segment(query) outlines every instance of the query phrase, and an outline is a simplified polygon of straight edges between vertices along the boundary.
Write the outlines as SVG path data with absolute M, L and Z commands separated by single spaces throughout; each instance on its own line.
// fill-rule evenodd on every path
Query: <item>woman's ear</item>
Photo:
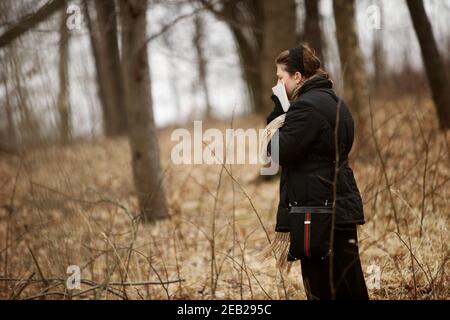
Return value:
M 297 71 L 295 74 L 295 77 L 294 78 L 297 84 L 300 84 L 302 81 L 302 75 L 301 73 Z

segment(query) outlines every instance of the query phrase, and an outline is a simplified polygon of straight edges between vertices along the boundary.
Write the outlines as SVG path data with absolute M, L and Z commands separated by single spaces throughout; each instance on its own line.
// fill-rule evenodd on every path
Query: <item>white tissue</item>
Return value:
M 278 81 L 277 85 L 272 88 L 272 90 L 273 94 L 277 96 L 281 104 L 284 111 L 285 112 L 287 112 L 290 106 L 290 103 L 288 99 L 284 84 L 280 81 Z

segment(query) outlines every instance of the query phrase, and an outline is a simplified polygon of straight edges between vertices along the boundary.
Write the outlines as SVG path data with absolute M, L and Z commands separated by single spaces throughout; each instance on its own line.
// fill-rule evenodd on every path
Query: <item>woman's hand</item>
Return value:
M 266 121 L 267 125 L 268 124 L 273 120 L 284 113 L 281 103 L 279 99 L 276 95 L 272 94 L 270 98 L 274 103 L 274 108 L 271 113 L 267 116 Z

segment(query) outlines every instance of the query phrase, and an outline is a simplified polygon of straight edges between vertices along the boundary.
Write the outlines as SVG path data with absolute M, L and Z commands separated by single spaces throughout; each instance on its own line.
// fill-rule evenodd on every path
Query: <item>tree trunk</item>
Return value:
M 96 68 L 96 77 L 98 88 L 98 95 L 100 102 L 102 111 L 103 129 L 105 135 L 110 137 L 115 135 L 115 131 L 113 126 L 114 122 L 111 118 L 111 109 L 107 95 L 108 90 L 106 86 L 107 81 L 106 78 L 105 66 L 102 60 L 101 46 L 99 36 L 96 31 L 95 22 L 94 24 L 95 19 L 93 18 L 91 13 L 92 9 L 89 5 L 90 1 L 86 0 L 84 2 L 85 15 L 90 36 L 92 51 Z
M 407 3 L 412 20 L 419 42 L 426 72 L 428 79 L 439 121 L 440 129 L 442 130 L 446 130 L 450 128 L 450 87 L 449 80 L 445 71 L 444 65 L 436 44 L 431 25 L 428 19 L 422 0 L 407 0 Z
M 6 135 L 6 139 L 3 141 L 1 141 L 2 149 L 8 149 L 10 150 L 15 148 L 17 143 L 15 125 L 14 118 L 14 114 L 10 99 L 10 94 L 8 86 L 7 76 L 7 72 L 2 74 L 2 81 L 4 85 L 5 95 L 5 109 L 7 124 Z M 2 62 L 2 68 L 6 68 L 8 67 L 6 63 L 4 65 Z
M 320 0 L 305 0 L 305 9 L 306 15 L 304 25 L 304 41 L 308 44 L 315 50 L 316 54 L 321 60 L 323 67 L 324 57 L 324 51 L 323 47 L 324 43 L 323 40 L 323 36 L 320 24 L 320 12 L 319 10 Z
M 110 98 L 108 103 L 110 104 L 112 126 L 113 134 L 118 135 L 126 134 L 127 130 L 127 121 L 125 107 L 125 102 L 123 80 L 118 42 L 117 22 L 115 2 L 110 0 L 96 0 L 95 2 L 97 15 L 98 29 L 100 44 L 101 60 L 103 61 L 106 75 L 106 81 L 105 85 L 106 93 Z
M 376 30 L 373 30 L 374 34 L 373 51 L 372 49 L 374 71 L 372 89 L 376 90 L 378 94 L 382 91 L 386 73 L 386 60 L 384 51 L 383 38 L 383 34 L 382 29 L 383 31 L 384 17 L 383 10 L 381 1 L 377 1 L 376 4 L 380 9 L 380 29 Z
M 99 91 L 99 99 L 102 105 L 103 125 L 105 135 L 111 137 L 126 133 L 127 125 L 125 106 L 124 87 L 118 43 L 117 26 L 117 22 L 114 1 L 100 0 L 95 0 L 95 9 L 91 6 L 92 2 L 85 0 L 85 13 L 88 27 L 90 32 L 91 42 L 96 68 L 96 72 Z
M 261 86 L 262 86 L 260 65 L 261 63 L 261 48 L 259 45 L 254 51 L 252 48 L 251 42 L 247 40 L 244 34 L 244 31 L 240 29 L 232 27 L 232 33 L 236 42 L 244 80 L 247 87 L 247 91 L 249 95 L 250 105 L 249 111 L 258 112 L 262 112 L 262 93 Z
M 168 211 L 163 184 L 163 177 L 160 166 L 160 155 L 156 129 L 154 121 L 151 94 L 150 72 L 148 61 L 146 35 L 146 13 L 147 5 L 146 1 L 134 0 L 119 0 L 122 32 L 122 60 L 128 121 L 128 134 L 130 147 L 132 155 L 132 165 L 134 181 L 141 212 L 145 221 L 151 222 L 168 216 Z
M 12 150 L 16 147 L 17 143 L 15 123 L 14 116 L 14 112 L 11 99 L 10 98 L 11 96 L 9 78 L 10 80 L 10 64 L 9 60 L 11 59 L 10 52 L 11 50 L 8 48 L 4 48 L 4 58 L 0 59 L 0 67 L 2 71 L 0 74 L 0 80 L 4 86 L 4 112 L 1 116 L 6 118 L 6 126 L 5 131 L 2 136 L 2 141 L 0 141 L 0 150 L 4 151 L 8 150 Z M 7 20 L 8 12 L 10 12 L 12 2 L 0 2 L 0 20 L 3 25 Z M 7 56 L 10 59 L 6 59 Z
M 195 28 L 194 35 L 194 44 L 197 56 L 198 74 L 198 83 L 203 93 L 205 101 L 206 109 L 206 115 L 209 119 L 211 116 L 211 107 L 208 89 L 207 84 L 207 62 L 204 53 L 203 49 L 204 29 L 203 21 L 201 16 L 198 13 L 194 18 L 194 24 Z
M 358 35 L 356 31 L 355 4 L 355 0 L 333 0 L 333 5 L 336 28 L 336 34 L 339 50 L 343 78 L 344 80 L 344 90 L 346 99 L 350 108 L 355 112 L 361 126 L 364 125 L 363 113 L 369 102 L 368 81 L 361 50 L 359 44 Z
M 166 32 L 162 34 L 161 38 L 165 47 L 168 49 L 168 61 L 170 70 L 178 70 L 178 63 L 177 65 L 178 60 L 177 53 L 176 54 L 178 48 L 174 45 L 169 33 Z M 176 114 L 182 114 L 180 96 L 180 92 L 178 84 L 178 76 L 176 72 L 169 72 L 169 79 L 172 97 L 174 98 L 175 104 L 175 108 Z
M 273 108 L 273 103 L 270 98 L 272 94 L 271 88 L 277 83 L 275 58 L 283 51 L 294 47 L 296 43 L 296 9 L 295 0 L 286 0 L 282 1 L 276 0 L 265 0 L 263 3 L 264 27 L 263 38 L 261 75 L 262 79 L 262 92 L 263 97 L 261 114 L 265 115 L 269 114 Z
M 33 110 L 30 106 L 30 100 L 29 93 L 26 86 L 24 86 L 23 71 L 22 73 L 21 67 L 23 60 L 16 48 L 16 44 L 12 43 L 9 47 L 9 56 L 14 84 L 15 93 L 19 110 L 19 122 L 18 129 L 21 139 L 20 143 L 31 144 L 41 142 L 41 135 L 40 128 L 35 118 Z
M 383 41 L 380 29 L 378 30 L 375 35 L 373 46 L 373 55 L 374 73 L 373 88 L 380 91 L 383 84 L 383 79 L 385 79 L 385 60 Z
M 209 10 L 219 19 L 223 20 L 230 28 L 237 46 L 237 49 L 240 60 L 241 68 L 249 97 L 250 106 L 247 111 L 263 113 L 264 108 L 262 102 L 265 95 L 262 91 L 262 81 L 261 77 L 263 32 L 263 2 L 259 0 L 227 0 L 222 2 L 222 9 L 219 10 L 212 7 L 207 0 L 201 0 L 202 4 Z
M 59 117 L 59 130 L 60 138 L 63 143 L 68 143 L 71 137 L 70 118 L 70 105 L 68 93 L 68 64 L 69 54 L 68 50 L 69 32 L 66 23 L 66 15 L 67 5 L 65 5 L 61 13 L 60 31 L 59 52 L 59 68 L 58 72 L 59 80 L 59 92 L 57 101 L 57 105 Z

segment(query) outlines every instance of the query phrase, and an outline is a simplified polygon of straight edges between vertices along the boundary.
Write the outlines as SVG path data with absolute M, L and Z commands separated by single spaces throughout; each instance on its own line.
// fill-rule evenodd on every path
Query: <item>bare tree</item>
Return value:
M 132 165 L 134 182 L 139 201 L 140 209 L 145 220 L 151 222 L 168 216 L 168 210 L 162 181 L 163 177 L 160 165 L 160 155 L 156 129 L 153 114 L 150 73 L 147 52 L 146 29 L 146 13 L 147 5 L 146 1 L 134 0 L 120 0 L 120 14 L 122 33 L 122 60 L 128 121 L 128 134 L 130 147 L 132 155 Z
M 262 91 L 263 97 L 261 110 L 265 116 L 270 113 L 273 107 L 273 102 L 269 99 L 272 93 L 271 89 L 276 83 L 276 71 L 275 60 L 279 53 L 294 46 L 296 42 L 296 33 L 294 32 L 296 24 L 296 6 L 294 0 L 286 0 L 282 1 L 276 0 L 264 0 L 263 5 L 264 25 L 261 74 L 262 80 Z
M 96 83 L 98 87 L 98 95 L 102 111 L 103 129 L 105 135 L 110 136 L 114 136 L 114 130 L 112 126 L 113 121 L 111 120 L 110 109 L 111 109 L 107 95 L 105 66 L 101 59 L 102 54 L 101 51 L 101 46 L 99 36 L 97 32 L 95 32 L 95 19 L 91 16 L 93 11 L 88 0 L 84 0 L 84 8 L 87 25 L 88 26 L 92 51 L 96 68 Z
M 270 0 L 261 1 L 257 0 L 222 0 L 220 9 L 214 7 L 209 0 L 200 0 L 206 8 L 215 14 L 217 18 L 222 20 L 229 25 L 237 45 L 244 79 L 247 86 L 253 111 L 258 113 L 267 114 L 273 105 L 269 98 L 271 94 L 271 87 L 276 82 L 274 60 L 279 53 L 295 45 L 296 39 L 295 28 L 296 20 L 294 0 L 286 0 L 282 1 Z
M 420 45 L 425 68 L 437 113 L 441 130 L 446 130 L 450 128 L 450 85 L 449 80 L 445 71 L 444 65 L 436 44 L 431 25 L 427 16 L 422 0 L 407 0 L 407 3 L 412 20 Z
M 69 36 L 69 32 L 66 23 L 66 18 L 67 4 L 61 10 L 60 34 L 59 47 L 59 67 L 58 71 L 59 81 L 59 92 L 57 101 L 57 105 L 59 118 L 58 126 L 59 128 L 60 138 L 63 143 L 67 143 L 70 139 L 71 134 L 70 121 L 70 105 L 68 93 L 68 84 L 69 80 L 68 75 L 68 68 L 69 52 L 68 48 Z
M 167 48 L 168 54 L 168 61 L 170 70 L 178 70 L 177 59 L 177 51 L 178 47 L 176 46 L 176 42 L 172 40 L 170 32 L 164 32 L 161 36 L 162 41 L 163 45 Z M 175 107 L 177 114 L 181 114 L 181 109 L 180 92 L 178 84 L 178 75 L 174 72 L 169 72 L 169 82 L 171 89 L 171 93 L 173 98 L 175 102 Z
M 374 72 L 373 87 L 378 89 L 382 86 L 386 71 L 385 68 L 385 63 L 384 48 L 382 35 L 380 31 L 376 31 L 373 44 L 373 58 Z
M 316 55 L 320 58 L 323 64 L 324 58 L 324 48 L 323 36 L 321 27 L 320 22 L 321 21 L 319 8 L 320 4 L 320 0 L 305 0 L 305 11 L 306 15 L 304 23 L 304 33 L 303 40 L 315 49 Z
M 263 1 L 255 0 L 225 0 L 221 1 L 222 7 L 218 8 L 212 5 L 210 0 L 200 0 L 203 5 L 214 14 L 219 19 L 225 22 L 230 28 L 233 36 L 236 43 L 241 65 L 244 80 L 246 84 L 250 100 L 250 106 L 249 111 L 263 112 L 263 99 L 262 86 L 261 69 L 263 38 Z
M 14 121 L 14 116 L 13 109 L 11 103 L 6 72 L 1 74 L 2 76 L 2 81 L 4 85 L 5 91 L 5 98 L 4 107 L 6 122 L 6 132 L 2 132 L 2 138 L 0 142 L 0 150 L 8 150 L 13 149 L 16 145 L 16 131 Z M 6 64 L 1 67 L 6 69 L 8 67 Z
M 333 5 L 336 28 L 336 34 L 339 50 L 342 72 L 344 80 L 344 86 L 345 96 L 350 107 L 356 114 L 360 124 L 364 124 L 363 112 L 369 102 L 368 81 L 362 54 L 359 43 L 358 36 L 356 29 L 355 10 L 355 0 L 333 0 Z
M 123 79 L 119 52 L 116 11 L 115 2 L 107 0 L 95 0 L 95 9 L 92 5 L 92 2 L 85 0 L 84 2 L 86 19 L 90 32 L 91 44 L 96 67 L 97 79 L 100 100 L 102 107 L 104 131 L 107 136 L 114 136 L 126 133 L 127 127 Z
M 373 81 L 373 88 L 378 89 L 382 86 L 386 71 L 385 64 L 385 58 L 383 40 L 382 26 L 384 22 L 383 8 L 380 1 L 377 1 L 377 4 L 380 9 L 380 22 L 381 24 L 380 29 L 374 29 L 373 49 L 372 52 L 374 70 Z
M 17 141 L 15 124 L 14 117 L 14 112 L 12 104 L 8 78 L 10 73 L 9 69 L 10 61 L 6 58 L 10 56 L 8 48 L 4 48 L 0 53 L 0 67 L 3 72 L 0 72 L 0 80 L 4 87 L 4 101 L 2 102 L 5 108 L 1 108 L 2 112 L 1 117 L 6 123 L 2 122 L 6 127 L 1 130 L 0 150 L 5 151 L 12 150 L 16 145 Z M 4 24 L 7 18 L 7 14 L 11 7 L 11 2 L 0 2 L 0 18 L 1 24 Z
M 30 96 L 21 67 L 23 63 L 23 58 L 18 51 L 14 42 L 8 48 L 8 56 L 10 63 L 10 68 L 14 90 L 13 91 L 15 98 L 15 104 L 18 108 L 18 130 L 20 133 L 21 143 L 32 143 L 40 140 L 41 136 L 40 128 L 34 112 L 30 102 Z M 19 44 L 22 39 L 18 39 Z
M 106 94 L 110 97 L 108 100 L 111 117 L 113 135 L 119 135 L 126 134 L 127 130 L 127 120 L 125 108 L 125 102 L 123 81 L 118 41 L 118 36 L 116 10 L 115 2 L 110 0 L 95 0 L 100 44 L 101 60 L 104 64 Z
M 211 117 L 211 105 L 210 100 L 207 83 L 207 63 L 203 48 L 204 36 L 204 22 L 202 17 L 199 13 L 194 16 L 194 38 L 193 40 L 197 57 L 198 75 L 198 82 L 204 96 L 206 107 L 206 115 L 208 118 Z

